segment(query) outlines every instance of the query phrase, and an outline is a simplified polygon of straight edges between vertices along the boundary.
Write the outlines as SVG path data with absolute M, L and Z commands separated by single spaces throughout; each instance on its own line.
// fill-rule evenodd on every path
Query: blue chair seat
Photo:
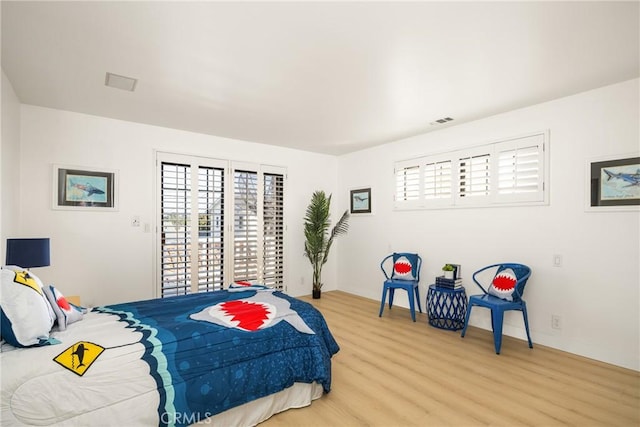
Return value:
M 394 253 L 384 258 L 381 264 L 381 268 L 386 278 L 383 284 L 383 288 L 379 318 L 383 313 L 388 294 L 388 301 L 389 309 L 392 308 L 394 298 L 395 290 L 400 289 L 407 290 L 412 321 L 416 322 L 415 311 L 415 305 L 417 300 L 418 309 L 422 313 L 419 291 L 419 273 L 422 261 L 419 255 L 408 253 Z M 389 266 L 384 264 L 388 259 L 393 259 L 393 269 L 390 275 L 387 270 Z
M 533 348 L 529 330 L 526 302 L 522 298 L 524 292 L 524 288 L 531 273 L 530 268 L 521 264 L 508 263 L 504 264 L 496 264 L 485 267 L 473 274 L 473 281 L 485 292 L 481 295 L 474 295 L 469 298 L 464 327 L 460 336 L 464 337 L 467 329 L 472 308 L 476 306 L 487 308 L 491 310 L 491 320 L 496 354 L 500 354 L 502 341 L 503 320 L 505 311 L 515 310 L 522 311 L 529 347 Z M 515 274 L 513 288 L 510 295 L 505 293 L 502 298 L 489 293 L 480 283 L 477 278 L 478 274 L 488 269 L 497 267 L 496 278 L 502 272 L 508 269 Z M 498 289 L 495 293 L 501 293 Z

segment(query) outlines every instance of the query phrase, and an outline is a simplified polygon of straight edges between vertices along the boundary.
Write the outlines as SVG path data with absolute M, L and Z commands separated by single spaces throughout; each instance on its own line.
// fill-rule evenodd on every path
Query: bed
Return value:
M 262 286 L 244 284 L 220 291 L 97 307 L 60 329 L 60 323 L 34 347 L 20 348 L 4 343 L 0 354 L 1 382 L 1 422 L 2 426 L 43 425 L 136 425 L 185 426 L 201 422 L 213 425 L 254 425 L 283 410 L 307 405 L 331 389 L 331 357 L 340 350 L 321 313 L 310 304 Z M 8 310 L 3 276 L 3 321 Z M 72 313 L 80 309 L 71 305 Z M 3 339 L 7 329 L 3 322 Z

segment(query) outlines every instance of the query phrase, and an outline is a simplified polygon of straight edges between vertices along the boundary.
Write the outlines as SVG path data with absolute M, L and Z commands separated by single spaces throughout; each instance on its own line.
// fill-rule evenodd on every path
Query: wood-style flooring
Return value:
M 385 310 L 382 318 L 378 317 L 379 302 L 338 291 L 324 292 L 320 300 L 303 297 L 322 312 L 341 349 L 333 359 L 332 391 L 305 408 L 288 410 L 262 423 L 259 427 L 292 426 L 535 426 L 640 426 L 640 373 L 535 344 L 531 350 L 525 341 L 505 336 L 500 355 L 495 354 L 491 332 L 470 327 L 465 338 L 460 338 L 460 332 L 447 331 L 428 326 L 426 314 L 419 314 L 415 323 L 411 321 L 409 311 L 401 307 Z

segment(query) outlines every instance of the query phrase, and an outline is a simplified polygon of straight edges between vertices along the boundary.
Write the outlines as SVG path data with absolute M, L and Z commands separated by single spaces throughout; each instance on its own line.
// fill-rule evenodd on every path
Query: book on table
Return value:
M 436 279 L 436 286 L 439 287 L 450 289 L 457 289 L 462 287 L 462 278 L 450 279 L 446 278 L 443 276 L 437 276 Z

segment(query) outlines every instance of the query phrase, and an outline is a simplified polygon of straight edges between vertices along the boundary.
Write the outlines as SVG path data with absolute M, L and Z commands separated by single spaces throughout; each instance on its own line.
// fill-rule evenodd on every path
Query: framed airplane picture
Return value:
M 103 169 L 99 170 L 81 167 L 53 165 L 53 209 L 109 210 L 113 211 L 117 210 L 117 171 Z
M 350 190 L 350 213 L 354 214 L 363 213 L 371 213 L 371 188 L 365 188 L 363 189 Z
M 622 157 L 591 160 L 587 162 L 588 190 L 588 210 L 635 210 L 640 209 L 640 156 L 631 156 L 629 157 Z

